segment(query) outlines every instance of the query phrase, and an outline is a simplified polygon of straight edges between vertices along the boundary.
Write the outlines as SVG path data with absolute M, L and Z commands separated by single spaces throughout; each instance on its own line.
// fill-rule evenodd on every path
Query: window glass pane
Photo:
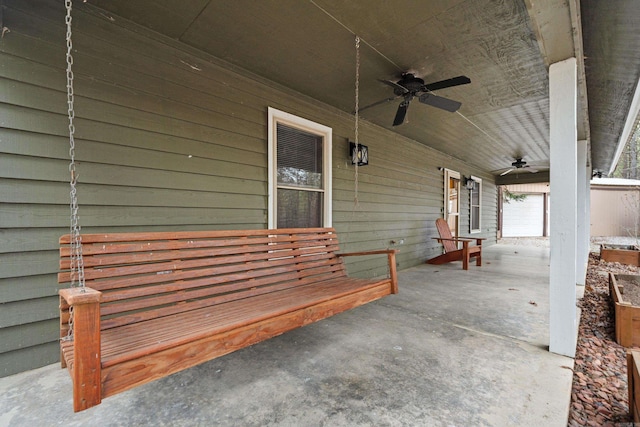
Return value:
M 470 203 L 470 232 L 480 232 L 481 198 L 481 181 L 474 181 L 474 186 L 470 193 L 471 198 Z
M 277 196 L 277 228 L 297 228 L 322 227 L 322 199 L 323 193 L 312 191 L 282 189 L 278 189 Z
M 471 193 L 472 198 L 471 203 L 473 205 L 479 205 L 480 203 L 480 191 L 479 184 L 478 182 L 474 182 L 474 187 Z
M 323 137 L 306 132 L 277 123 L 277 178 L 278 184 L 290 186 L 294 186 L 321 189 L 323 184 L 322 176 L 323 150 Z
M 480 228 L 480 207 L 478 206 L 473 206 L 472 209 L 472 222 L 471 226 L 472 230 L 479 230 Z

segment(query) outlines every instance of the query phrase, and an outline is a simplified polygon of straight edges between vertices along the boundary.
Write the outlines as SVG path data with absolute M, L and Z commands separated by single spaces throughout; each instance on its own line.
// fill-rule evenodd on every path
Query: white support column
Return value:
M 570 357 L 575 357 L 577 326 L 576 290 L 577 240 L 577 63 L 574 57 L 551 65 L 549 71 L 550 125 L 550 190 L 551 194 L 550 221 L 550 351 Z
M 585 285 L 589 246 L 588 244 L 589 228 L 587 204 L 589 180 L 587 178 L 587 140 L 582 140 L 577 142 L 577 201 L 577 252 L 576 275 L 577 284 L 583 286 Z
M 589 255 L 591 247 L 591 241 L 590 243 L 591 236 L 590 231 L 591 233 L 591 191 L 590 182 L 592 177 L 592 173 L 591 164 L 589 164 L 587 168 L 586 175 L 586 192 L 587 196 L 586 201 L 586 220 L 587 232 L 585 237 L 587 250 L 586 262 L 588 266 Z

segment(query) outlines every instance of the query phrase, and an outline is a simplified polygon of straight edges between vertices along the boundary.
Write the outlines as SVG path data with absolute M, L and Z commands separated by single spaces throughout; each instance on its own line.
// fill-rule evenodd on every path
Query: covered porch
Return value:
M 571 389 L 573 359 L 549 352 L 549 248 L 502 244 L 485 247 L 482 266 L 463 271 L 459 262 L 441 266 L 421 265 L 399 272 L 400 293 L 361 307 L 110 398 L 107 403 L 73 415 L 68 374 L 56 364 L 0 379 L 0 425 L 39 425 L 63 422 L 67 425 L 86 425 L 99 418 L 101 425 L 350 425 L 566 425 Z
M 576 294 L 584 282 L 589 238 L 588 176 L 612 170 L 640 112 L 639 2 L 628 0 L 613 3 L 590 0 L 517 1 L 341 2 L 329 0 L 255 2 L 90 0 L 73 5 L 73 66 L 80 215 L 83 233 L 260 229 L 279 227 L 278 197 L 290 191 L 273 172 L 290 166 L 277 162 L 278 124 L 309 131 L 323 142 L 323 151 L 301 150 L 323 160 L 321 188 L 303 189 L 323 196 L 317 225 L 336 228 L 344 251 L 399 248 L 400 294 L 110 399 L 110 403 L 70 418 L 70 383 L 65 372 L 52 364 L 59 359 L 58 240 L 69 226 L 69 144 L 65 52 L 65 2 L 54 0 L 0 0 L 1 39 L 0 102 L 0 338 L 1 424 L 61 420 L 84 425 L 94 415 L 111 424 L 217 422 L 221 424 L 447 424 L 565 424 L 577 327 Z M 552 250 L 496 247 L 499 185 L 548 181 L 553 192 L 550 223 Z M 425 266 L 424 261 L 442 253 L 433 223 L 451 216 L 457 233 L 486 239 L 484 267 L 462 271 L 459 265 Z M 386 274 L 386 265 L 371 260 L 347 264 L 352 275 L 365 278 Z M 355 141 L 367 146 L 368 165 L 355 167 L 350 146 Z M 449 85 L 445 82 L 462 77 L 471 83 Z M 301 208 L 293 216 L 308 217 Z

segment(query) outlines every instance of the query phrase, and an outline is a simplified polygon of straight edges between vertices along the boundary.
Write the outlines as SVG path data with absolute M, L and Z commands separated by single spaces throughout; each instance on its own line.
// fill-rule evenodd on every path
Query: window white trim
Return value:
M 472 203 L 473 200 L 472 195 L 472 191 L 469 191 L 469 225 L 470 233 L 480 233 L 482 230 L 482 179 L 472 175 L 470 178 L 478 184 L 478 213 L 478 228 L 476 229 L 473 228 L 474 219 L 473 214 L 473 209 L 474 205 Z
M 277 145 L 277 124 L 280 123 L 290 127 L 295 128 L 324 137 L 323 138 L 323 191 L 324 195 L 323 200 L 323 227 L 332 227 L 332 128 L 325 126 L 303 118 L 269 107 L 268 112 L 268 221 L 268 229 L 275 229 L 277 225 Z
M 443 190 L 444 188 L 443 201 L 444 205 L 443 212 L 443 217 L 451 227 L 449 216 L 455 216 L 455 230 L 451 230 L 454 237 L 459 235 L 460 229 L 460 204 L 461 200 L 460 195 L 460 185 L 461 175 L 459 172 L 445 168 L 444 173 Z M 456 204 L 457 208 L 457 212 L 450 212 L 450 199 L 449 180 L 452 178 L 458 180 L 457 197 Z

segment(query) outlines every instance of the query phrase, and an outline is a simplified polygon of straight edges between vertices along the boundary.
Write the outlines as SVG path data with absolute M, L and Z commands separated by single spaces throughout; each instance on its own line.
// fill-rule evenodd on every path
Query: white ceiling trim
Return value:
M 626 119 L 624 128 L 620 138 L 618 144 L 614 157 L 607 175 L 611 174 L 615 169 L 625 147 L 627 143 L 633 135 L 633 131 L 640 120 L 640 79 L 637 84 L 632 102 Z

